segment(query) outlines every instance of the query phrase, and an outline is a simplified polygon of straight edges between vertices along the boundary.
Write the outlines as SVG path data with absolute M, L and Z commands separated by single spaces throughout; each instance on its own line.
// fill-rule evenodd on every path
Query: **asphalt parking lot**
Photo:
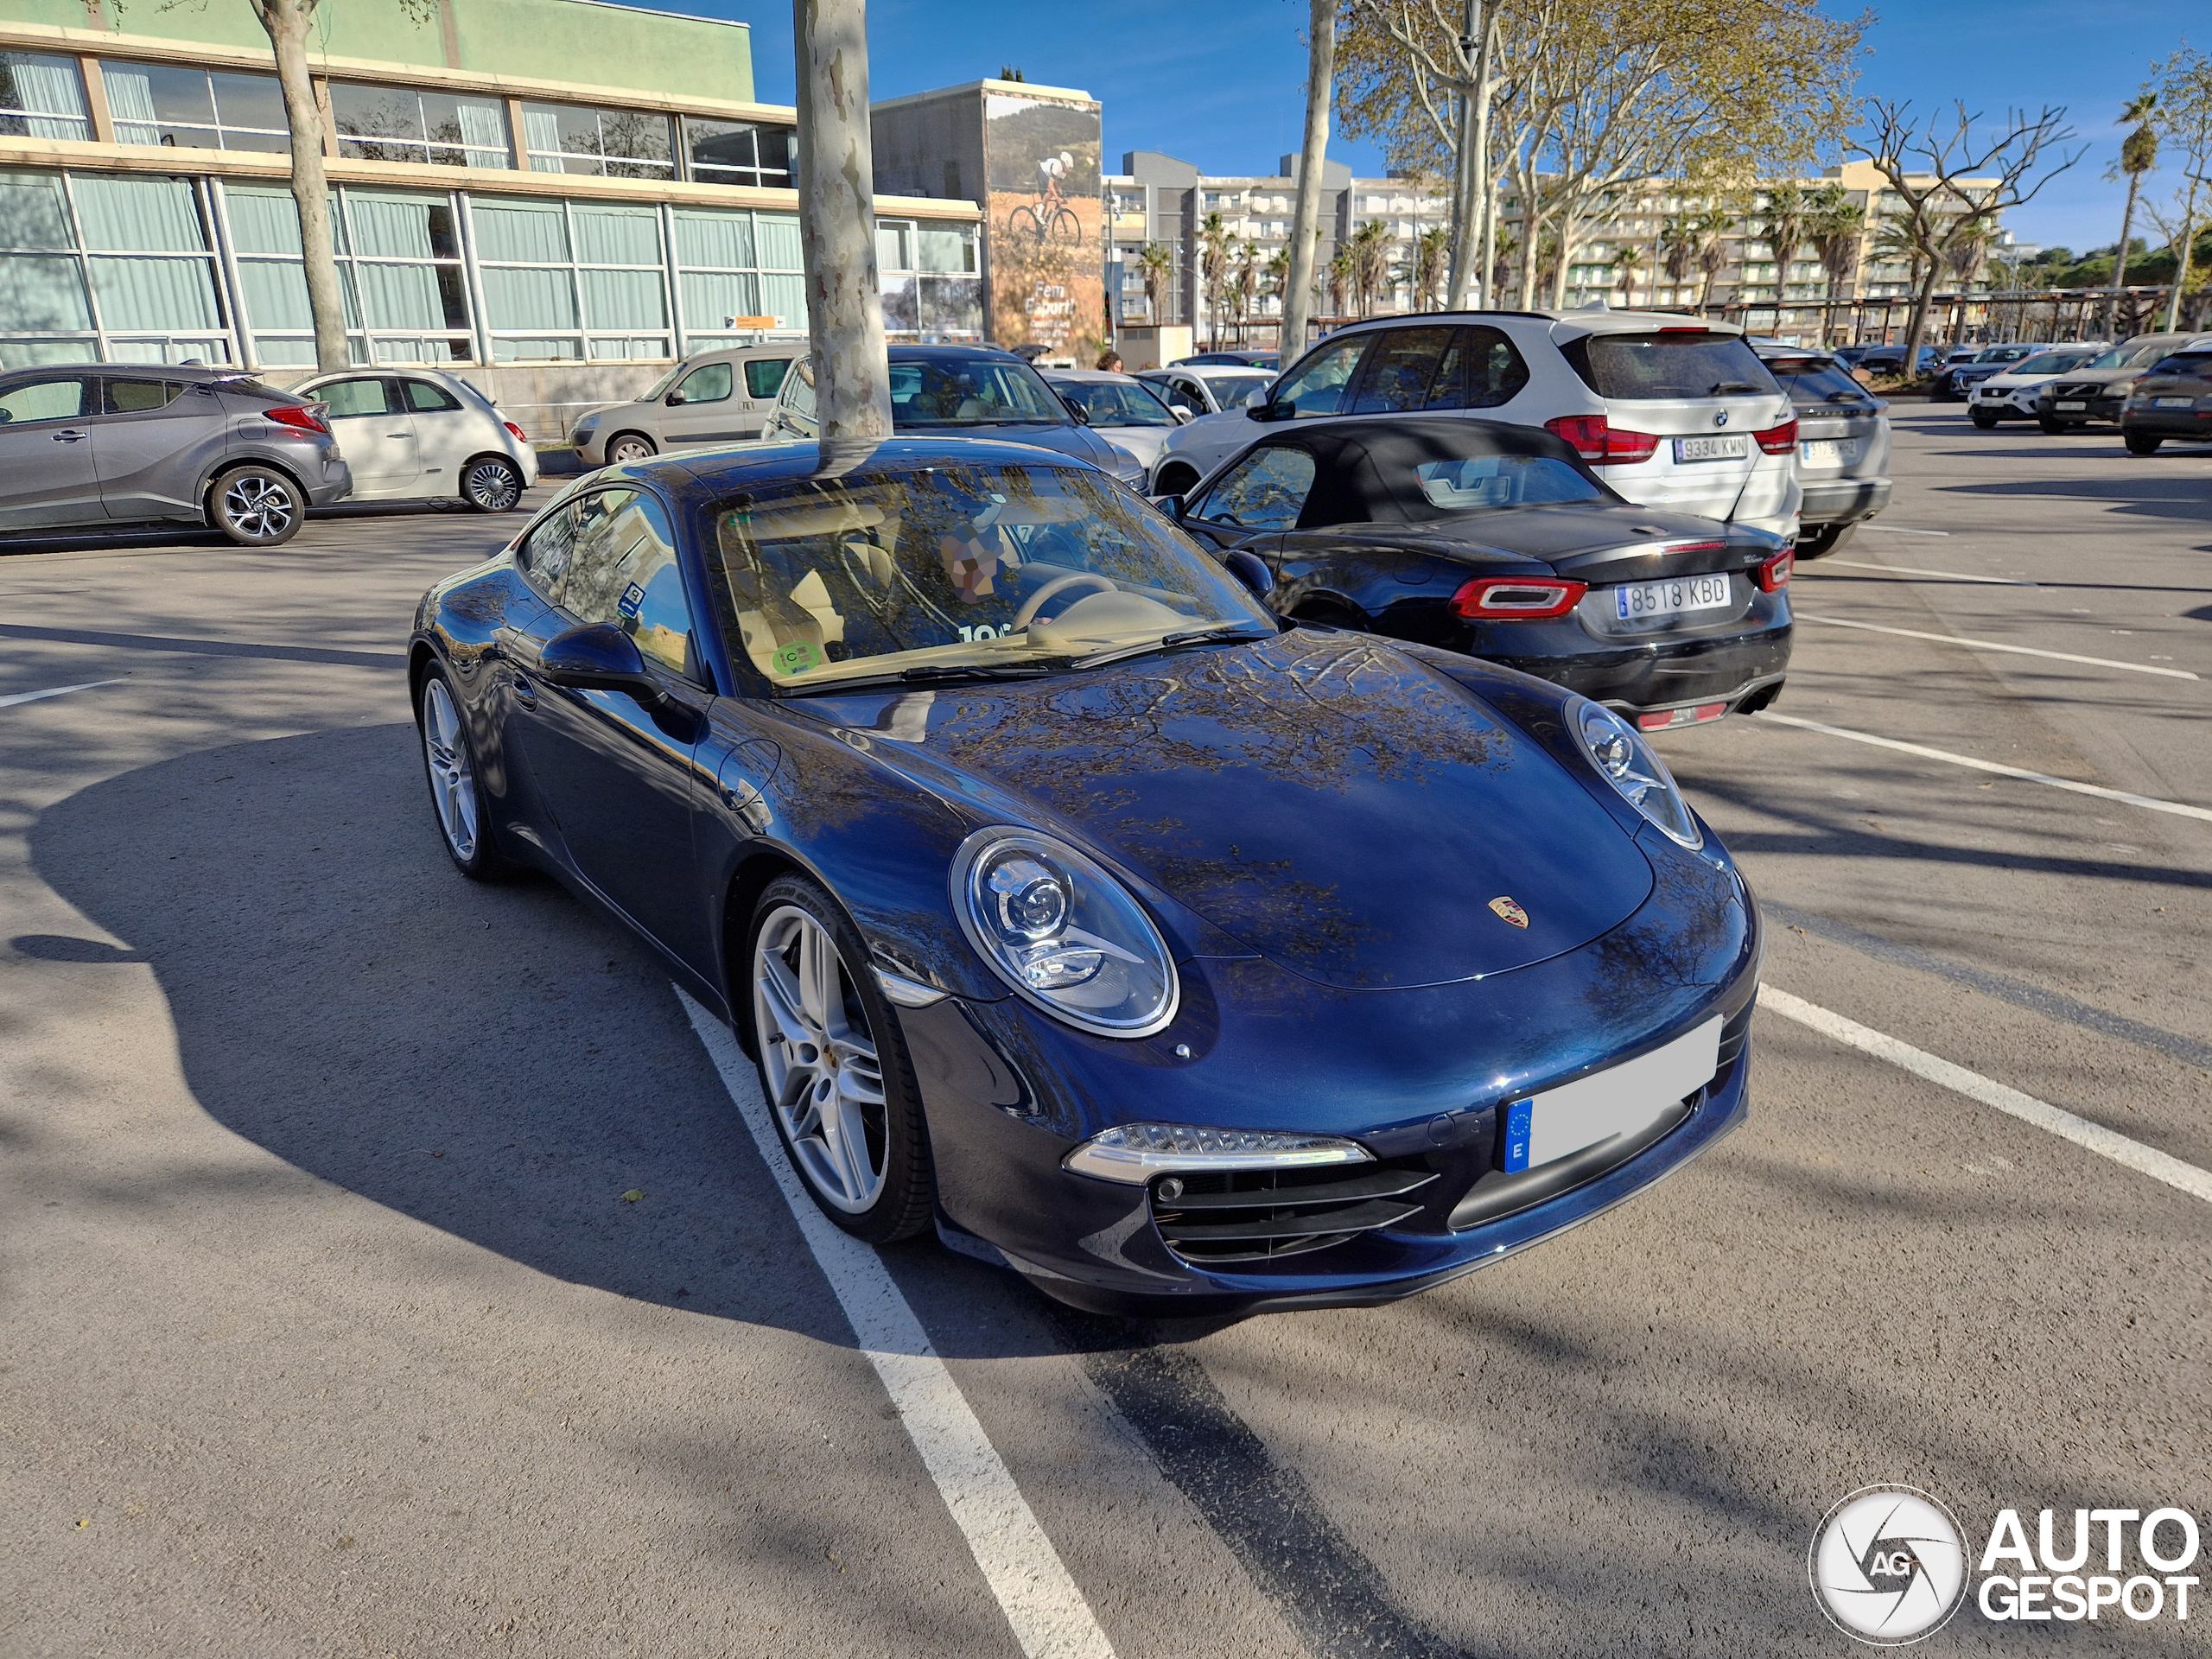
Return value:
M 475 888 L 449 869 L 426 804 L 400 654 L 415 601 L 431 580 L 497 547 L 521 522 L 439 512 L 324 518 L 269 554 L 204 538 L 30 543 L 0 566 L 0 1655 L 1019 1655 L 1216 1656 L 1764 1655 L 1849 1651 L 1807 1592 L 1805 1548 L 1821 1515 L 1856 1487 L 1899 1481 L 1939 1494 L 1979 1541 L 1999 1509 L 2212 1507 L 2212 449 L 2126 457 L 2114 433 L 1975 432 L 1956 408 L 1899 405 L 1891 512 L 1798 579 L 1796 658 L 1777 714 L 1666 735 L 1662 747 L 1766 904 L 1774 1004 L 1758 1019 L 1751 1121 L 1681 1176 L 1548 1245 L 1398 1306 L 1191 1326 L 1091 1319 L 927 1242 L 880 1257 L 1034 1522 L 993 1570 L 961 1505 L 991 1485 L 910 1434 L 683 1005 L 645 950 L 545 882 Z M 1929 1651 L 2201 1652 L 2193 1620 L 1999 1626 L 1967 1609 Z

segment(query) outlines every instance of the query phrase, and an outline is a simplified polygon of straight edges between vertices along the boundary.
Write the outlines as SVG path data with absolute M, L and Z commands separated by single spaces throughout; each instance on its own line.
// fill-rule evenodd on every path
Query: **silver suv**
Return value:
M 201 367 L 86 363 L 0 372 L 0 531 L 169 522 L 208 525 L 245 546 L 275 546 L 296 535 L 308 508 L 327 505 L 349 494 L 353 477 L 326 423 L 323 406 L 263 385 L 237 372 Z
M 1800 533 L 1796 420 L 1791 404 L 1735 327 L 1688 316 L 1587 310 L 1441 314 L 1359 323 L 1331 334 L 1283 373 L 1265 401 L 1195 420 L 1169 438 L 1148 481 L 1154 494 L 1181 494 L 1260 435 L 1251 423 L 1425 412 L 1456 413 L 1542 426 L 1567 441 L 1622 496 L 1645 505 L 1703 514 L 1793 539 Z
M 587 467 L 639 461 L 671 448 L 757 439 L 772 411 L 790 364 L 806 352 L 804 341 L 713 350 L 685 358 L 635 400 L 601 404 L 585 411 L 572 425 L 569 438 Z

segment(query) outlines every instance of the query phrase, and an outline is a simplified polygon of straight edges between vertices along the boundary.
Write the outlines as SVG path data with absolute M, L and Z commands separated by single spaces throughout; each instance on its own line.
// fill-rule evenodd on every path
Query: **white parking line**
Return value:
M 1829 555 L 1818 561 L 1818 564 L 1930 577 L 1988 585 L 2002 585 L 2033 588 L 2041 585 L 2024 579 L 2003 578 L 1836 558 Z M 1816 565 L 1809 574 L 1819 574 Z
M 1868 522 L 1860 524 L 1859 529 L 1863 531 L 1876 531 L 1887 533 L 1924 536 L 1937 537 L 1948 537 L 1952 532 L 1907 527 Z
M 0 696 L 0 708 L 26 703 L 120 682 L 112 679 L 106 681 L 81 683 Z
M 1760 987 L 1759 1005 L 1837 1040 L 1991 1107 L 2204 1201 L 2212 1202 L 2212 1173 L 2110 1129 L 1789 994 L 1770 984 Z
M 1034 1659 L 1114 1659 L 1109 1642 L 915 1314 L 874 1249 L 835 1227 L 805 1193 L 790 1166 L 760 1091 L 754 1071 L 723 1024 L 677 987 L 677 995 L 849 1322 L 861 1349 L 875 1370 L 1025 1654 Z
M 1825 617 L 1809 615 L 1800 611 L 1792 612 L 1796 620 L 1952 644 L 1975 649 L 2025 655 L 2194 681 L 2202 677 L 2194 672 L 1999 643 Z
M 1795 727 L 1908 753 L 2158 811 L 2212 822 L 2212 809 L 2133 794 L 1903 741 L 1769 711 L 1756 713 L 1751 719 Z

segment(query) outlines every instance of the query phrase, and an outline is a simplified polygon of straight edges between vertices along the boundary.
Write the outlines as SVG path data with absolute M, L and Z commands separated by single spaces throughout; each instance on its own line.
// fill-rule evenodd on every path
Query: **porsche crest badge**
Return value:
M 1489 908 L 1503 920 L 1510 925 L 1525 930 L 1529 925 L 1528 912 L 1510 896 L 1500 896 L 1489 900 Z

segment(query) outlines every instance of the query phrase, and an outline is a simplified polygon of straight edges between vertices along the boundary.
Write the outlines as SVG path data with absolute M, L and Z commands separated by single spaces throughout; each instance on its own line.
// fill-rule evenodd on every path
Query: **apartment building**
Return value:
M 324 113 L 339 266 L 355 361 L 460 366 L 537 432 L 556 429 L 567 406 L 636 391 L 681 353 L 760 335 L 804 335 L 807 320 L 791 155 L 797 111 L 754 101 L 747 28 L 586 0 L 445 0 L 419 22 L 397 4 L 325 6 L 311 62 Z M 78 360 L 225 363 L 279 375 L 312 366 L 314 352 L 296 214 L 289 191 L 289 141 L 268 42 L 244 4 L 107 12 L 102 0 L 13 0 L 0 22 L 0 367 Z M 978 340 L 983 329 L 978 206 L 966 199 L 882 197 L 877 202 L 886 322 L 893 338 Z

